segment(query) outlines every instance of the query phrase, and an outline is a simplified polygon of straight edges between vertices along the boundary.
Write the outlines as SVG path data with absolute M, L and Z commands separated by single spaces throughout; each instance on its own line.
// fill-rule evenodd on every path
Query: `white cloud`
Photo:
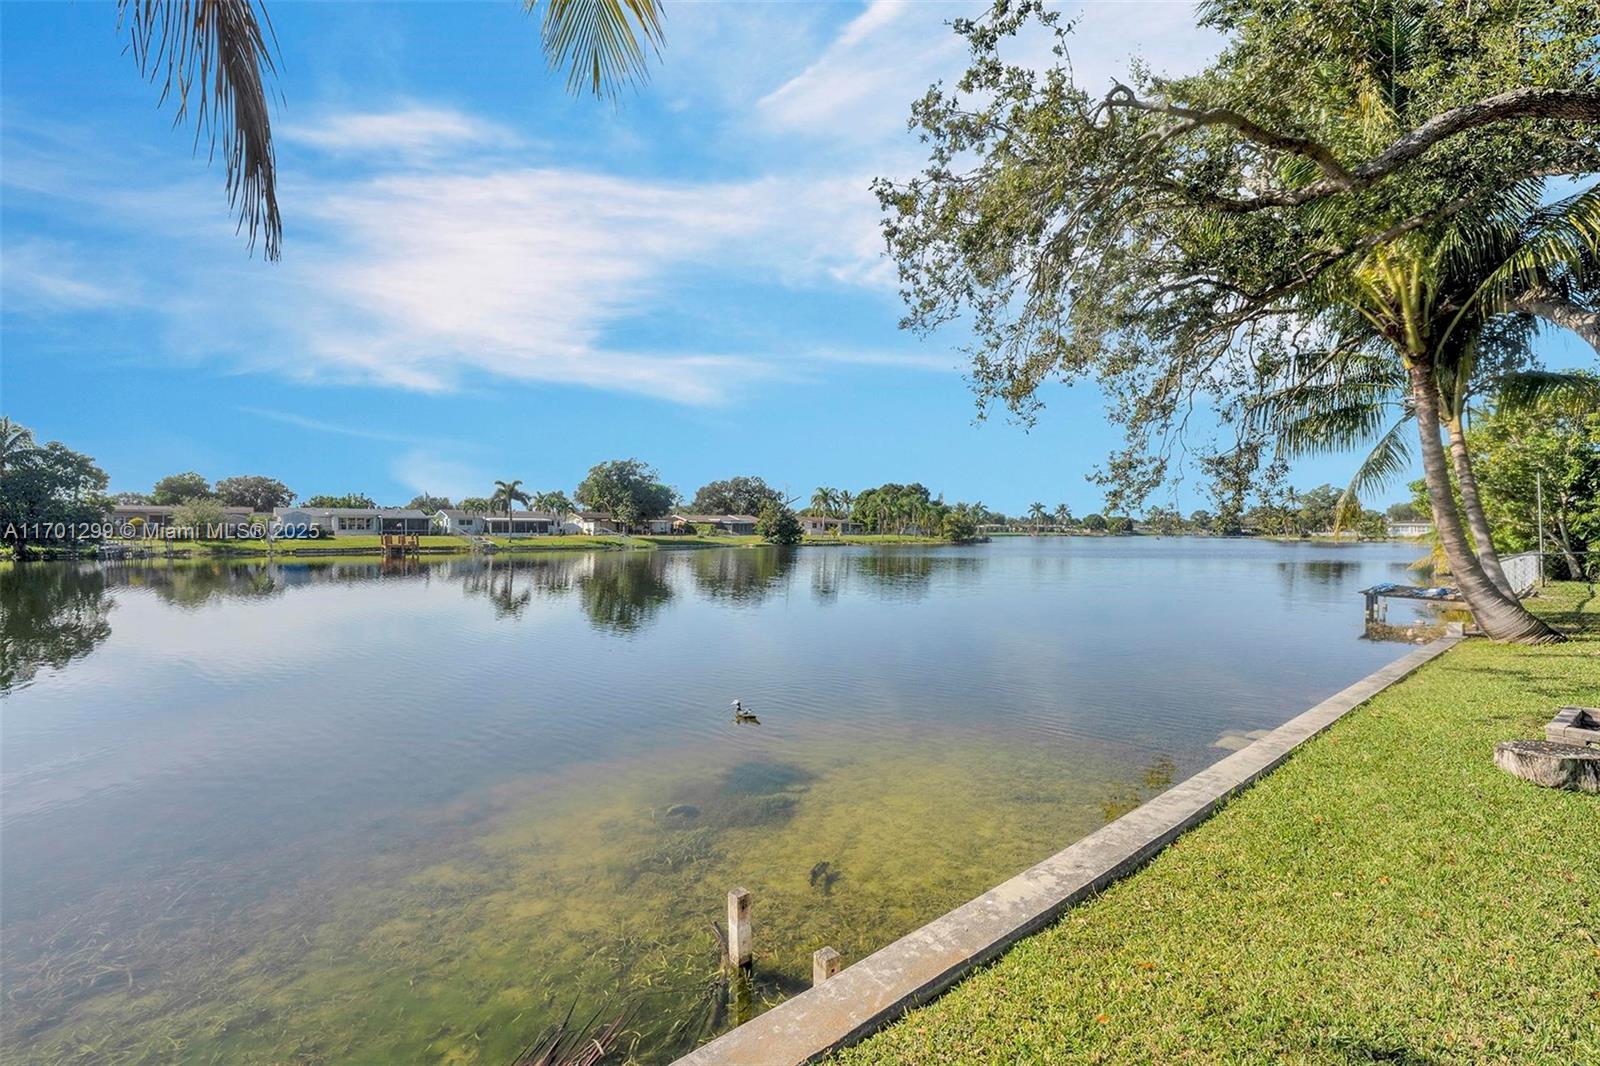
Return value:
M 8 312 L 92 310 L 115 307 L 130 301 L 130 291 L 126 283 L 118 284 L 109 277 L 96 277 L 101 268 L 88 261 L 68 243 L 36 238 L 7 243 L 0 261 L 0 287 Z
M 818 58 L 795 76 L 761 98 L 757 108 L 766 120 L 780 128 L 856 140 L 877 140 L 903 127 L 912 102 L 943 74 L 958 73 L 964 43 L 944 23 L 960 9 L 952 5 L 912 3 L 907 0 L 876 0 L 846 26 Z
M 410 107 L 378 112 L 329 113 L 309 122 L 290 124 L 281 128 L 280 135 L 286 140 L 303 144 L 332 153 L 371 153 L 392 152 L 413 157 L 423 157 L 471 145 L 507 147 L 517 144 L 517 137 L 505 127 L 453 109 L 423 106 Z
M 390 472 L 396 481 L 419 494 L 442 496 L 455 500 L 484 493 L 494 479 L 486 470 L 464 463 L 441 457 L 434 449 L 417 449 L 401 455 L 390 465 Z
M 832 10 L 818 7 L 768 14 L 692 8 L 689 17 L 712 26 L 716 42 L 747 42 L 736 80 L 717 84 L 703 127 L 740 146 L 727 157 L 745 167 L 735 179 L 720 169 L 690 180 L 625 177 L 571 165 L 531 166 L 528 139 L 469 112 L 422 103 L 324 114 L 283 128 L 285 141 L 341 156 L 334 168 L 312 153 L 286 153 L 280 196 L 289 225 L 284 261 L 273 265 L 244 260 L 212 175 L 166 186 L 122 180 L 115 157 L 88 137 L 72 151 L 19 153 L 8 143 L 7 189 L 81 222 L 93 216 L 157 245 L 165 269 L 125 286 L 107 258 L 74 253 L 70 247 L 7 243 L 5 290 L 69 310 L 119 298 L 165 317 L 165 358 L 228 363 L 301 380 L 376 384 L 415 391 L 445 391 L 488 380 L 579 385 L 698 405 L 722 403 L 764 380 L 789 378 L 808 361 L 946 369 L 946 356 L 882 354 L 851 325 L 836 331 L 826 318 L 799 336 L 718 330 L 717 321 L 740 310 L 717 303 L 717 281 L 817 290 L 837 286 L 885 294 L 884 328 L 892 330 L 894 271 L 882 252 L 878 207 L 867 186 L 874 175 L 906 175 L 923 157 L 902 129 L 909 105 L 932 81 L 960 74 L 965 47 L 945 23 L 979 6 L 878 1 L 827 35 Z M 1188 3 L 1093 6 L 1078 32 L 1074 55 L 1120 72 L 1138 40 L 1155 41 L 1155 67 L 1197 64 L 1214 44 L 1196 32 Z M 651 318 L 707 321 L 704 334 L 655 339 Z M 688 315 L 673 305 L 692 289 L 700 303 Z M 690 62 L 667 79 L 687 92 Z M 1079 62 L 1080 81 L 1100 76 Z
M 310 431 L 361 439 L 395 443 L 411 443 L 415 441 L 415 433 L 393 433 L 348 426 L 294 413 L 246 406 L 236 408 L 243 413 L 267 419 Z

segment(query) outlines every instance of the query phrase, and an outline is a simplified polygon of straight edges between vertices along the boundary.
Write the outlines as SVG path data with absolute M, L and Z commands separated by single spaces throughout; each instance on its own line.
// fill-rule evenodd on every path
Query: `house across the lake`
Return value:
M 575 511 L 568 515 L 569 522 L 580 532 L 587 535 L 607 535 L 619 533 L 620 525 L 611 513 L 592 511 Z
M 429 516 L 421 510 L 405 508 L 333 508 L 301 506 L 274 509 L 274 530 L 283 536 L 303 536 L 334 537 L 342 535 L 425 534 L 431 532 L 432 522 Z
M 179 508 L 174 505 L 135 504 L 126 505 L 119 504 L 111 508 L 108 517 L 118 526 L 139 527 L 146 532 L 166 529 L 172 524 L 173 516 Z M 249 507 L 228 506 L 221 508 L 224 524 L 244 524 L 249 521 L 252 511 Z
M 830 536 L 856 534 L 863 532 L 863 526 L 847 518 L 801 515 L 799 519 L 803 531 L 806 535 L 817 536 Z
M 563 532 L 565 524 L 559 516 L 548 512 L 522 511 L 491 513 L 468 512 L 458 509 L 445 509 L 438 512 L 437 517 L 444 533 L 459 535 L 526 536 L 548 535 Z
M 1410 520 L 1406 521 L 1391 521 L 1388 526 L 1388 536 L 1393 537 L 1407 538 L 1412 537 L 1424 537 L 1432 534 L 1433 526 L 1431 522 L 1420 520 Z
M 714 515 L 710 514 L 673 514 L 671 519 L 673 531 L 691 532 L 695 527 L 708 526 L 718 532 L 739 535 L 754 534 L 757 520 L 756 516 L 727 514 Z

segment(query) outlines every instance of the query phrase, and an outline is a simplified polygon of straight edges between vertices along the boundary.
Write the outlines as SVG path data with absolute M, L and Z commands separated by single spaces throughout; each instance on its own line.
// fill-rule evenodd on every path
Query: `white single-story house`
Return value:
M 616 534 L 621 526 L 611 514 L 597 511 L 575 511 L 568 515 L 568 520 L 580 532 L 587 535 Z
M 1431 521 L 1419 520 L 1409 520 L 1407 521 L 1391 521 L 1388 526 L 1388 535 L 1392 537 L 1422 537 L 1430 535 L 1433 531 L 1433 525 Z
M 685 528 L 703 526 L 710 526 L 717 531 L 737 535 L 754 534 L 757 520 L 756 516 L 727 514 L 675 514 L 671 516 L 674 528 Z
M 175 505 L 134 504 L 129 505 L 119 504 L 111 508 L 108 516 L 111 522 L 119 526 L 139 526 L 146 531 L 164 529 L 172 524 L 172 517 L 179 507 Z M 226 506 L 221 508 L 224 524 L 246 524 L 253 512 L 250 507 Z
M 547 535 L 563 532 L 567 523 L 553 513 L 530 511 L 514 511 L 508 516 L 505 512 L 495 513 L 466 512 L 459 509 L 445 509 L 438 512 L 437 516 L 444 531 L 451 534 L 466 535 L 520 536 Z
M 862 525 L 846 518 L 800 515 L 799 519 L 803 532 L 808 535 L 821 536 L 856 534 L 863 532 Z
M 431 518 L 422 510 L 405 508 L 330 508 L 302 506 L 275 509 L 273 523 L 275 533 L 285 536 L 310 536 L 312 528 L 318 530 L 317 536 L 404 534 L 428 534 L 432 528 Z

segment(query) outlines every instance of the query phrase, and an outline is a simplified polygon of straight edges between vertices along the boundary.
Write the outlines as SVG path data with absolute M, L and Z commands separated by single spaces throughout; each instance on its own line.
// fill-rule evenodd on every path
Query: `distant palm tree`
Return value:
M 27 455 L 35 450 L 35 441 L 31 430 L 15 422 L 8 417 L 0 417 L 0 474 L 4 474 L 8 462 Z
M 1039 526 L 1041 522 L 1048 518 L 1049 513 L 1045 506 L 1042 502 L 1035 502 L 1030 505 L 1028 513 L 1033 522 L 1033 535 L 1037 536 L 1039 531 Z
M 187 117 L 192 101 L 199 130 L 224 159 L 226 193 L 252 248 L 262 238 L 266 259 L 279 259 L 283 231 L 276 196 L 276 167 L 268 104 L 268 83 L 276 74 L 277 39 L 260 0 L 118 0 L 119 19 L 125 21 L 131 38 L 129 47 L 142 75 L 161 86 L 161 100 L 174 96 L 178 121 Z M 541 25 L 541 45 L 551 67 L 567 69 L 569 89 L 614 99 L 619 88 L 647 76 L 647 51 L 658 51 L 663 38 L 660 0 L 546 0 Z M 539 0 L 524 0 L 524 7 L 532 13 Z
M 848 490 L 837 490 L 836 500 L 841 516 L 847 518 L 852 516 L 855 500 L 854 494 Z
M 511 513 L 514 503 L 521 502 L 526 506 L 532 506 L 530 495 L 521 489 L 522 481 L 518 479 L 507 482 L 498 480 L 494 483 L 496 487 L 490 498 L 491 507 L 502 504 L 507 517 L 507 536 L 512 533 L 512 518 Z
M 1070 525 L 1072 517 L 1069 505 L 1063 503 L 1059 503 L 1054 512 L 1054 517 L 1058 529 L 1064 529 Z
M 813 494 L 810 501 L 810 506 L 812 510 L 821 515 L 834 518 L 838 502 L 838 492 L 830 487 L 818 487 Z

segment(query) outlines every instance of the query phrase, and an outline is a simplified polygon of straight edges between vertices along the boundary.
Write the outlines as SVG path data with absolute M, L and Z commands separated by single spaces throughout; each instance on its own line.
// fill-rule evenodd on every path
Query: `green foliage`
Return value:
M 782 545 L 792 545 L 800 543 L 803 538 L 803 530 L 793 510 L 776 501 L 769 501 L 762 508 L 756 522 L 756 531 L 766 542 Z
M 1494 409 L 1468 432 L 1468 446 L 1474 457 L 1479 491 L 1497 541 L 1496 547 L 1509 552 L 1537 549 L 1537 507 L 1541 483 L 1548 550 L 1572 554 L 1594 549 L 1600 542 L 1600 412 L 1585 399 L 1552 395 L 1530 404 Z
M 531 506 L 531 496 L 521 488 L 522 482 L 518 480 L 505 481 L 497 480 L 489 501 L 491 505 L 490 510 L 508 514 L 519 501 L 525 507 Z
M 787 505 L 780 493 L 766 484 L 762 478 L 741 476 L 709 483 L 698 490 L 688 508 L 692 513 L 707 514 L 732 514 L 759 515 L 768 504 Z
M 1105 532 L 1108 528 L 1108 523 L 1106 518 L 1102 515 L 1096 512 L 1088 515 L 1083 519 L 1082 524 L 1083 528 L 1092 532 Z
M 1429 517 L 1425 510 L 1419 509 L 1413 501 L 1401 501 L 1390 505 L 1385 512 L 1386 517 L 1391 521 L 1402 522 L 1427 521 Z
M 213 497 L 193 497 L 180 504 L 173 513 L 172 524 L 181 531 L 180 535 L 185 539 L 213 539 L 221 535 L 225 518 L 222 502 Z
M 353 509 L 374 508 L 376 505 L 371 497 L 358 493 L 349 493 L 343 496 L 323 495 L 316 495 L 305 500 L 302 506 L 318 508 L 347 509 Z
M 165 477 L 157 481 L 153 487 L 150 497 L 152 502 L 157 505 L 177 505 L 189 499 L 212 496 L 212 491 L 209 481 L 197 472 L 190 471 Z
M 294 494 L 283 482 L 263 476 L 247 475 L 227 478 L 217 481 L 213 493 L 224 505 L 248 507 L 255 512 L 267 513 L 278 507 L 287 506 L 293 502 Z
M 533 507 L 537 510 L 555 515 L 563 518 L 576 509 L 573 503 L 563 491 L 556 490 L 552 491 L 542 492 L 533 494 Z
M 407 508 L 421 510 L 431 515 L 441 510 L 453 509 L 454 505 L 448 497 L 436 496 L 425 493 L 416 496 L 407 504 Z
M 589 509 L 612 514 L 623 526 L 631 527 L 645 520 L 666 515 L 674 505 L 675 494 L 670 487 L 660 482 L 657 471 L 639 460 L 630 458 L 605 462 L 593 466 L 576 491 L 577 500 Z
M 955 543 L 966 543 L 978 539 L 979 533 L 971 514 L 967 510 L 953 509 L 944 515 L 940 531 L 942 538 Z
M 1520 87 L 1590 101 L 1600 45 L 1590 0 L 1361 5 L 1240 0 L 1206 5 L 1201 20 L 1226 40 L 1219 57 L 1197 76 L 1157 80 L 1142 69 L 1102 98 L 1072 81 L 1070 29 L 1061 28 L 1057 63 L 1048 70 L 1008 63 L 1012 35 L 1032 20 L 1054 27 L 1057 17 L 1033 2 L 1000 4 L 980 20 L 955 20 L 973 53 L 969 70 L 953 87 L 937 86 L 913 106 L 913 124 L 931 149 L 927 168 L 913 180 L 877 182 L 890 254 L 900 266 L 909 327 L 925 331 L 956 322 L 975 333 L 972 379 L 982 407 L 1002 406 L 1026 422 L 1038 416 L 1040 385 L 1058 379 L 1097 381 L 1128 443 L 1101 475 L 1112 508 L 1141 500 L 1164 478 L 1196 400 L 1235 418 L 1262 392 L 1316 366 L 1330 339 L 1378 330 L 1387 345 L 1412 342 L 1390 315 L 1370 322 L 1364 294 L 1424 291 L 1429 274 L 1452 264 L 1491 283 L 1477 298 L 1493 312 L 1536 279 L 1580 284 L 1570 265 L 1594 254 L 1595 230 L 1572 217 L 1509 259 L 1479 258 L 1471 237 L 1491 219 L 1501 233 L 1515 233 L 1540 201 L 1542 174 L 1593 172 L 1593 136 L 1573 122 L 1500 117 L 1457 127 L 1430 147 L 1363 170 L 1408 132 L 1447 112 Z M 1217 506 L 1227 527 L 1239 510 Z
M 472 514 L 485 514 L 491 511 L 492 507 L 491 501 L 485 497 L 468 497 L 461 500 L 458 505 L 459 509 Z
M 71 527 L 104 522 L 111 502 L 104 494 L 108 484 L 107 475 L 88 457 L 54 441 L 38 446 L 29 431 L 7 420 L 4 465 L 0 473 L 0 538 L 25 555 L 34 544 L 58 544 L 77 540 Z

